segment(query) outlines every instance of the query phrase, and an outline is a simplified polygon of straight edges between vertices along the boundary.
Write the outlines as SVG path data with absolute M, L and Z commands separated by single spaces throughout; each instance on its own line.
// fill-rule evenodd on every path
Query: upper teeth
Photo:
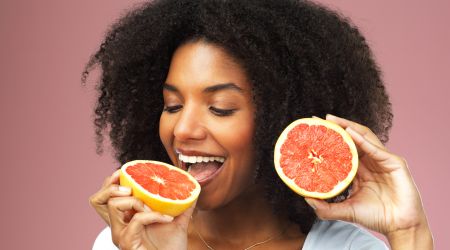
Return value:
M 216 157 L 218 156 L 213 157 L 203 156 L 190 156 L 182 155 L 180 152 L 179 156 L 179 160 L 186 163 L 196 163 L 205 162 L 216 161 L 222 163 L 226 160 L 225 159 L 224 157 Z

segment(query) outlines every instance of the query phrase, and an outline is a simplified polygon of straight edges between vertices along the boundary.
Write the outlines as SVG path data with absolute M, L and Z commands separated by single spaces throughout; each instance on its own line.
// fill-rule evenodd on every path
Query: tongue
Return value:
M 214 162 L 204 162 L 200 163 L 197 163 L 193 164 L 189 167 L 188 172 L 198 181 L 205 179 L 213 174 L 220 168 L 221 164 L 222 163 Z

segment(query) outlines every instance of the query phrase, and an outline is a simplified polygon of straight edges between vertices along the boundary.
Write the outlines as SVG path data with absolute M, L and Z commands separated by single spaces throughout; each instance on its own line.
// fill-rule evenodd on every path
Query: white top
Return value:
M 384 242 L 374 236 L 367 231 L 353 224 L 341 221 L 328 221 L 318 220 L 313 226 L 311 230 L 308 234 L 304 243 L 302 250 L 387 250 L 389 249 Z M 110 228 L 106 227 L 97 237 L 93 246 L 93 250 L 119 250 L 112 242 Z
M 303 250 L 387 250 L 389 249 L 384 242 L 377 238 L 367 231 L 351 223 L 340 221 L 332 221 L 318 220 L 313 226 L 311 230 L 308 234 L 304 243 Z

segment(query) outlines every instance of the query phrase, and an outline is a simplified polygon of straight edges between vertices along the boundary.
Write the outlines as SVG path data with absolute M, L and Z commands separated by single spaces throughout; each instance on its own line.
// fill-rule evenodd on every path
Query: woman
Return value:
M 154 212 L 132 196 L 130 190 L 118 185 L 118 172 L 107 178 L 101 189 L 90 198 L 91 204 L 110 227 L 100 234 L 94 248 L 103 249 L 112 242 L 122 249 L 385 249 L 385 245 L 359 227 L 342 221 L 353 222 L 386 235 L 392 249 L 432 249 L 432 238 L 418 193 L 404 160 L 384 147 L 392 118 L 390 104 L 378 68 L 364 39 L 349 21 L 322 7 L 306 1 L 162 0 L 146 4 L 130 13 L 113 26 L 99 50 L 87 65 L 86 77 L 91 67 L 97 64 L 102 66 L 102 78 L 99 87 L 100 94 L 95 112 L 96 131 L 100 149 L 104 131 L 108 131 L 117 159 L 122 164 L 133 159 L 149 159 L 170 162 L 177 166 L 183 164 L 179 156 L 215 156 L 224 158 L 223 164 L 215 163 L 203 168 L 197 166 L 192 174 L 201 182 L 202 191 L 196 204 L 181 215 L 175 218 Z M 274 143 L 284 127 L 297 118 L 317 116 L 336 122 L 350 133 L 360 152 L 360 167 L 349 198 L 342 202 L 334 203 L 302 198 L 290 191 L 276 176 L 272 162 Z

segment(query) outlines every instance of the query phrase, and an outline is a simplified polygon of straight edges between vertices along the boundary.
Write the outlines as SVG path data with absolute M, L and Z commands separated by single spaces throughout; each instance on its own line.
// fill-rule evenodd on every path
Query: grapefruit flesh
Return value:
M 174 166 L 162 162 L 142 160 L 137 160 L 126 163 L 121 167 L 120 176 L 120 185 L 131 187 L 133 195 L 142 201 L 153 210 L 167 215 L 176 216 L 182 213 L 194 203 L 200 192 L 200 186 L 196 180 L 188 173 Z
M 356 174 L 358 163 L 358 156 L 356 147 L 349 134 L 342 128 L 336 124 L 329 121 L 318 118 L 305 118 L 292 122 L 282 133 L 276 142 L 274 161 L 276 170 L 281 179 L 294 191 L 303 196 L 323 199 L 327 199 L 335 196 L 342 192 L 351 182 Z

